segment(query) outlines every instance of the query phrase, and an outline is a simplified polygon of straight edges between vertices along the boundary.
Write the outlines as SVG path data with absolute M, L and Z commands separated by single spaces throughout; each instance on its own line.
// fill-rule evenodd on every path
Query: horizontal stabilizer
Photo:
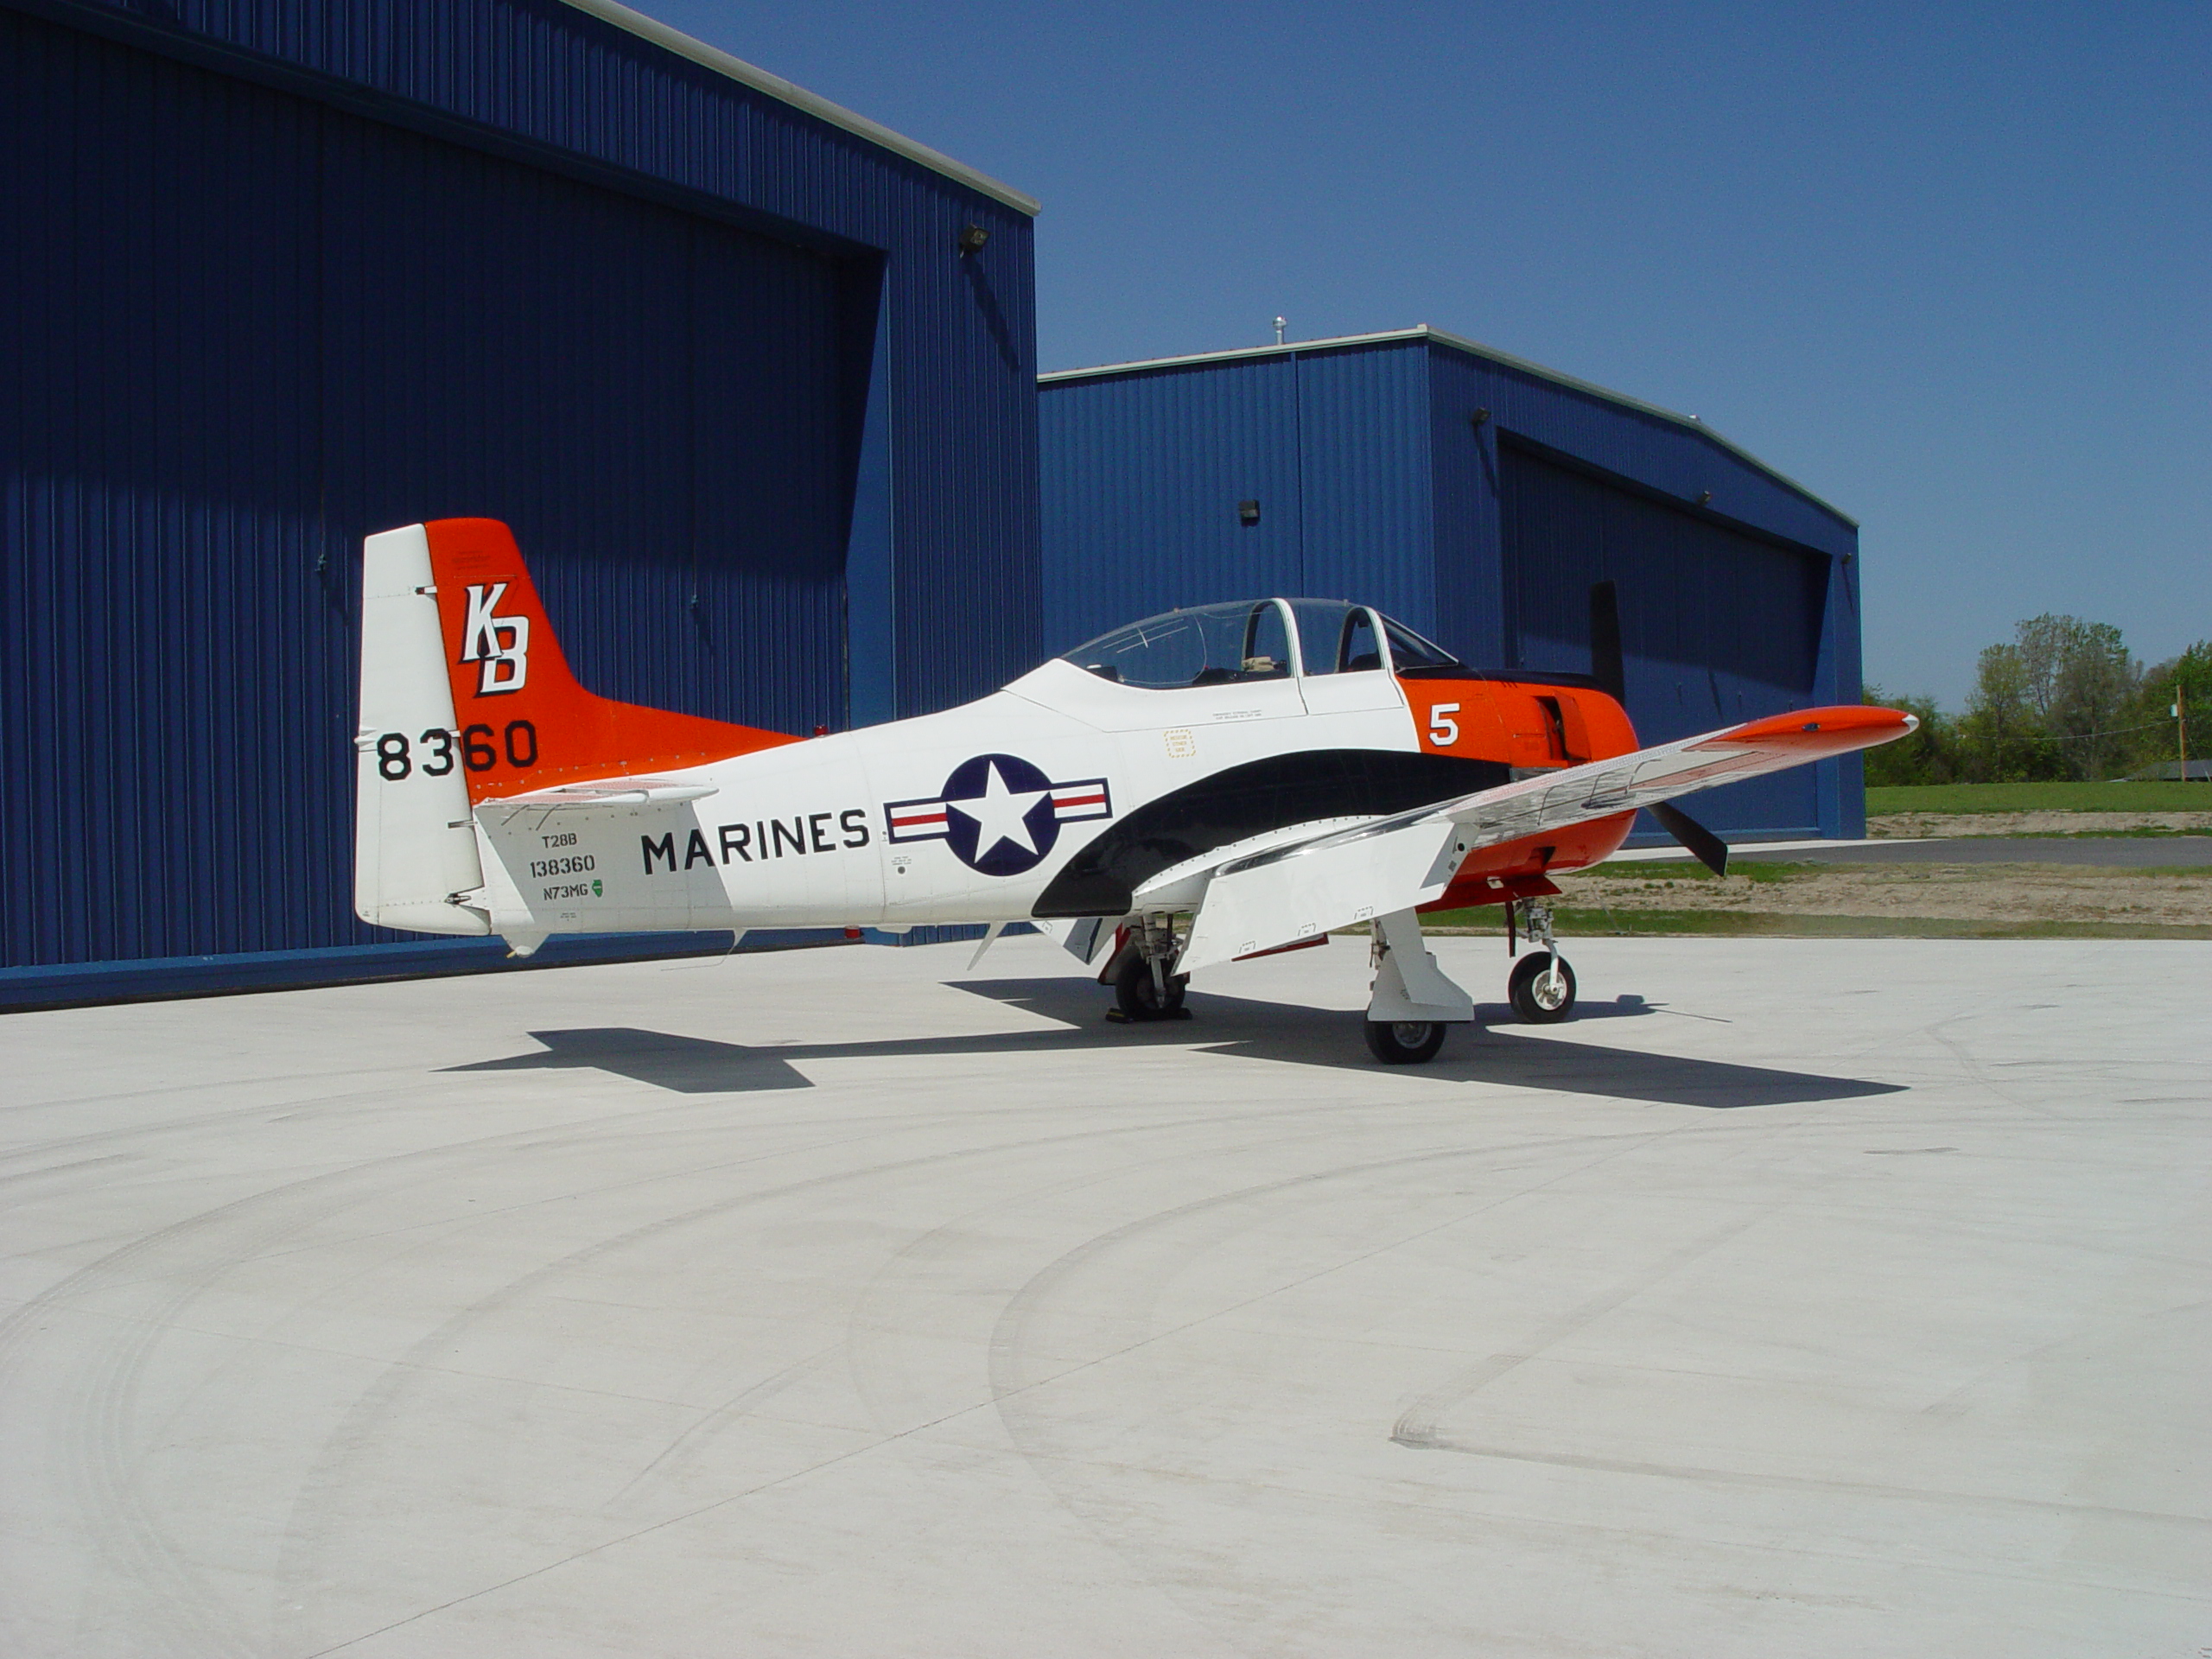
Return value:
M 595 782 L 562 785 L 485 803 L 486 809 L 597 810 L 681 804 L 702 799 L 719 792 L 714 785 L 680 783 L 658 778 L 620 778 Z

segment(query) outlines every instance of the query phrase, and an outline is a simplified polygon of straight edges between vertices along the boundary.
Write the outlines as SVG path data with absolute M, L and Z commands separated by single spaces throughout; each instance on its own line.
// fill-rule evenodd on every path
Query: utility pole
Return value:
M 2177 733 L 2178 756 L 2180 763 L 2179 781 L 2188 782 L 2185 707 L 2185 692 L 2183 685 L 2177 677 L 2175 687 L 2175 700 L 2171 712 L 2177 721 Z

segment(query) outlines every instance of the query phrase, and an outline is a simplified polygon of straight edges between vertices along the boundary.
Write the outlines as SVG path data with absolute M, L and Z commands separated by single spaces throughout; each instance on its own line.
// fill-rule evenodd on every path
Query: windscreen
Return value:
M 1289 649 L 1280 605 L 1264 600 L 1196 607 L 1153 618 L 1103 635 L 1065 655 L 1065 659 L 1104 679 L 1134 687 L 1166 690 L 1285 677 L 1290 671 Z
M 1383 625 L 1389 641 L 1394 668 L 1400 675 L 1464 671 L 1465 665 L 1450 653 L 1394 620 L 1383 618 Z

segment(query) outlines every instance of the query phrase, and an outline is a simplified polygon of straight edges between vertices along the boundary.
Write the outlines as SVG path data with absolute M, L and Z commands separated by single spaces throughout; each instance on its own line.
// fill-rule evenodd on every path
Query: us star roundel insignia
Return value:
M 1112 817 L 1107 781 L 1103 779 L 1055 784 L 1037 766 L 1018 757 L 995 753 L 974 757 L 953 769 L 938 797 L 887 804 L 887 839 L 894 843 L 943 839 L 962 862 L 987 875 L 1011 877 L 1033 868 L 1051 852 L 1063 823 Z

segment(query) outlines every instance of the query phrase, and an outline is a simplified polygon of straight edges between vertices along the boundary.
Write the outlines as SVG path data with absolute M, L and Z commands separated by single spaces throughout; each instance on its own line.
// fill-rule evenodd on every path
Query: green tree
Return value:
M 1861 699 L 1866 704 L 1898 709 L 1917 716 L 1920 727 L 1910 736 L 1865 752 L 1865 780 L 1869 786 L 1950 783 L 1960 779 L 1954 724 L 1929 696 L 1889 696 L 1878 684 L 1865 684 Z
M 2123 770 L 2141 673 L 2115 626 L 2058 618 L 2069 626 L 2044 719 L 2046 729 L 2063 741 L 2069 772 L 2078 779 L 2103 779 Z
M 2014 640 L 1986 648 L 1979 660 L 1976 683 L 1959 732 L 1964 770 L 1976 780 L 2008 781 L 2104 778 L 2120 769 L 2136 747 L 2131 740 L 2142 676 L 2116 626 L 2046 613 L 2016 624 Z
M 2046 781 L 2064 776 L 2064 760 L 2046 728 L 2036 699 L 2044 691 L 2044 666 L 2018 642 L 1986 646 L 1978 660 L 1976 682 L 1958 728 L 1961 768 L 1968 782 Z
M 2164 765 L 2180 758 L 2171 710 L 2178 694 L 2186 711 L 2189 754 L 2193 760 L 2212 756 L 2212 639 L 2195 643 L 2177 657 L 2149 669 L 2145 674 L 2131 710 L 2130 724 L 2145 728 L 2133 734 L 2129 744 L 2131 761 L 2138 768 Z

